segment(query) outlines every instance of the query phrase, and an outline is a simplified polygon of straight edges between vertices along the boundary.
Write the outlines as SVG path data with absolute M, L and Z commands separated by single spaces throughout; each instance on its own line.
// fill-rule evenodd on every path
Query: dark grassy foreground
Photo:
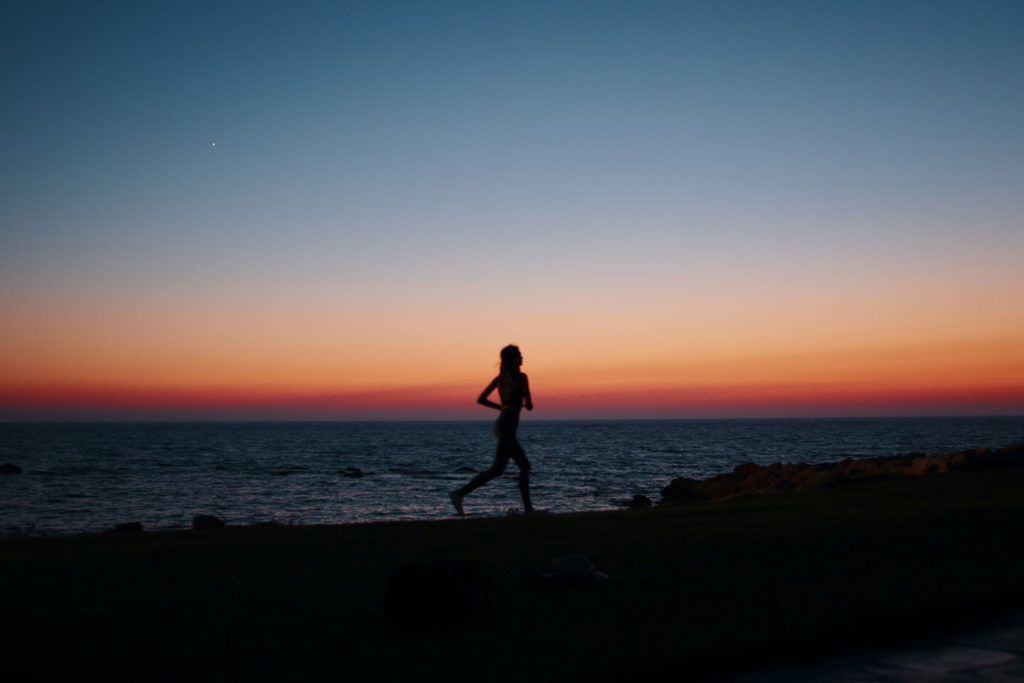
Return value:
M 624 680 L 670 676 L 676 681 L 721 676 L 752 667 L 809 660 L 847 650 L 955 630 L 1006 611 L 1024 608 L 1024 470 L 1013 469 L 877 480 L 718 503 L 597 514 L 312 527 L 248 527 L 196 532 L 0 540 L 4 672 L 6 681 L 55 671 L 80 677 L 91 668 L 107 679 L 426 680 Z M 439 625 L 404 633 L 388 627 L 384 610 L 387 581 L 395 568 L 409 561 L 453 556 L 476 561 L 496 582 L 490 617 L 450 629 Z M 553 556 L 582 551 L 614 579 L 595 586 L 560 586 L 537 583 L 532 573 L 549 568 Z

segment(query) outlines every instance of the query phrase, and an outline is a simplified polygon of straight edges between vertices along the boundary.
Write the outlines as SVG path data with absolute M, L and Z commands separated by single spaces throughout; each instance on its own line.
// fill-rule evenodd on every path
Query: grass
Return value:
M 783 494 L 677 507 L 568 515 L 309 527 L 263 526 L 197 532 L 0 539 L 0 636 L 10 649 L 4 665 L 24 677 L 99 671 L 105 676 L 147 680 L 296 679 L 349 675 L 354 680 L 418 680 L 480 678 L 487 680 L 611 680 L 668 675 L 692 680 L 726 675 L 750 667 L 803 662 L 836 653 L 955 629 L 1024 605 L 1024 553 L 1018 541 L 1024 524 L 1024 471 L 1018 469 L 922 477 L 882 478 L 852 485 L 815 487 Z M 387 581 L 397 566 L 441 556 L 469 559 L 496 580 L 490 616 L 460 626 L 401 631 L 390 628 L 384 611 Z M 534 574 L 550 568 L 552 557 L 581 551 L 613 579 L 595 586 L 560 586 L 538 583 Z

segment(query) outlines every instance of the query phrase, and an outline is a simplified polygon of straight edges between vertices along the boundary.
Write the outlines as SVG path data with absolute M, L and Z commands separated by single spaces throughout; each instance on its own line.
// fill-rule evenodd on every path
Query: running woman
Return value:
M 531 502 L 529 488 L 530 463 L 516 436 L 521 409 L 533 410 L 533 405 L 527 375 L 519 370 L 524 360 L 518 346 L 508 345 L 500 351 L 501 365 L 499 375 L 490 382 L 477 399 L 478 404 L 501 411 L 494 425 L 494 432 L 497 438 L 496 454 L 490 469 L 477 474 L 468 484 L 448 494 L 459 516 L 464 514 L 463 499 L 471 492 L 503 473 L 510 459 L 514 460 L 519 469 L 519 486 L 526 515 L 534 512 Z M 500 404 L 491 401 L 489 397 L 496 388 L 501 400 Z

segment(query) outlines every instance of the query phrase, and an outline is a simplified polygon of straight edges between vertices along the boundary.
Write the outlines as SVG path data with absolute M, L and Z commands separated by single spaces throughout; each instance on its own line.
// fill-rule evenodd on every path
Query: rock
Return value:
M 930 456 L 917 452 L 894 456 L 862 459 L 849 458 L 840 462 L 813 465 L 775 463 L 765 466 L 749 463 L 738 465 L 730 472 L 704 480 L 677 478 L 662 490 L 662 503 L 681 503 L 716 500 L 751 494 L 764 495 L 811 485 L 825 486 L 842 485 L 871 476 L 888 475 L 921 476 L 939 474 L 959 470 L 972 470 L 999 467 L 1024 466 L 1024 444 L 1016 444 L 998 450 L 976 449 Z
M 745 463 L 734 467 L 733 474 L 740 478 L 744 479 L 757 474 L 762 468 L 754 463 Z
M 629 500 L 623 501 L 623 506 L 625 507 L 637 509 L 651 507 L 653 503 L 649 497 L 641 494 L 634 494 L 633 498 Z
M 916 475 L 935 473 L 940 471 L 940 466 L 938 458 L 931 458 L 927 456 L 916 457 L 911 463 L 907 473 Z
M 10 463 L 5 463 L 0 466 L 0 474 L 22 474 L 22 468 L 14 464 Z
M 360 478 L 364 476 L 364 472 L 359 468 L 350 466 L 345 468 L 342 472 L 343 476 L 351 478 Z
M 195 531 L 224 528 L 226 525 L 223 520 L 215 516 L 202 514 L 200 515 L 195 515 L 192 519 L 191 528 Z
M 134 522 L 130 522 L 117 524 L 112 530 L 113 533 L 142 533 L 144 530 L 143 526 L 141 522 L 136 521 Z
M 540 575 L 543 580 L 567 584 L 583 585 L 596 583 L 608 580 L 610 578 L 607 574 L 597 571 L 590 559 L 582 554 L 575 553 L 556 557 L 552 562 L 552 572 Z
M 702 481 L 686 477 L 680 477 L 671 481 L 669 485 L 663 488 L 661 492 L 663 503 L 679 503 L 694 502 L 703 500 L 707 500 L 706 495 L 703 491 Z
M 391 576 L 386 590 L 386 607 L 389 623 L 394 627 L 404 629 L 432 629 L 438 627 L 478 627 L 490 611 L 495 582 L 473 563 L 461 559 L 441 558 L 436 560 L 410 563 L 398 567 Z

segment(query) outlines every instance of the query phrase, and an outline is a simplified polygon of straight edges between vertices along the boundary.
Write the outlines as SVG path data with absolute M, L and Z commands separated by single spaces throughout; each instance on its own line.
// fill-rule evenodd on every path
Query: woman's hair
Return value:
M 519 374 L 519 368 L 522 356 L 518 347 L 511 344 L 503 348 L 500 353 L 501 363 L 501 374 L 508 374 L 511 376 L 515 376 Z
M 500 377 L 506 391 L 522 391 L 522 375 L 519 368 L 522 360 L 521 352 L 517 346 L 510 344 L 502 349 L 500 353 L 501 362 L 500 371 Z

